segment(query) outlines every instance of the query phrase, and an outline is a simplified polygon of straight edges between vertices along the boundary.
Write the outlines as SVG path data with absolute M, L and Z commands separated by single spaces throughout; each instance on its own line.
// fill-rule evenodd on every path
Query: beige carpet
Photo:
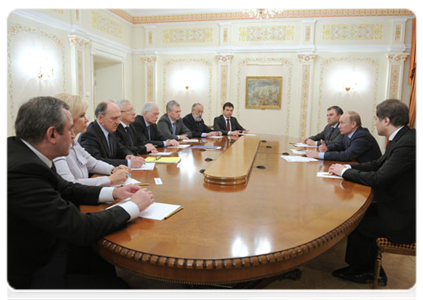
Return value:
M 360 300 L 369 299 L 371 291 L 371 284 L 359 284 L 342 280 L 331 276 L 332 271 L 345 266 L 344 257 L 346 241 L 344 240 L 333 248 L 309 263 L 300 267 L 303 273 L 299 281 L 286 280 L 276 281 L 266 287 L 250 299 L 255 300 L 274 300 L 278 299 L 291 300 Z M 420 299 L 420 257 L 411 257 L 384 253 L 382 263 L 388 278 L 388 286 L 378 288 L 376 299 L 381 300 L 413 300 Z M 178 300 L 187 299 L 181 285 L 150 280 L 118 268 L 118 274 L 133 288 L 135 300 L 152 300 L 173 299 Z

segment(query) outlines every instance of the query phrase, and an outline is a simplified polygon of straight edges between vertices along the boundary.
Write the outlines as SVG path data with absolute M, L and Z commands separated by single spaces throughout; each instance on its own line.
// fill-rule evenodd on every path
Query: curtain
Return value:
M 408 83 L 411 87 L 409 103 L 409 127 L 415 127 L 416 111 L 416 17 L 412 21 L 412 44 L 410 56 L 410 66 L 409 70 Z

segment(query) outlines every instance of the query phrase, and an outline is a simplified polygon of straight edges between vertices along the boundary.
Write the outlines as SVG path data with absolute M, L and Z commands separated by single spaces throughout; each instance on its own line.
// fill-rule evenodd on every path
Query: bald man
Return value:
M 143 158 L 138 156 L 134 156 L 130 150 L 120 143 L 115 133 L 120 122 L 121 113 L 118 105 L 109 99 L 98 104 L 95 110 L 96 119 L 87 127 L 87 131 L 80 136 L 79 142 L 83 148 L 95 158 L 106 162 L 115 166 L 124 165 L 135 168 L 141 167 L 146 162 Z

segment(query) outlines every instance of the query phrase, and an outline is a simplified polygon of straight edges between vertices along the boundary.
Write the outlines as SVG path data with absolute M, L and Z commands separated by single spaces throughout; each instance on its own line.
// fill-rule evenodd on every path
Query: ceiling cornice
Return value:
M 137 25 L 143 24 L 174 23 L 194 22 L 227 21 L 257 20 L 242 12 L 229 12 L 183 14 L 148 16 L 134 16 L 121 9 L 110 9 L 111 12 L 132 24 Z M 317 10 L 285 10 L 281 13 L 269 18 L 269 20 L 286 19 L 294 19 L 299 18 L 303 19 L 310 18 L 333 18 L 356 17 L 415 17 L 415 14 L 411 11 L 407 9 L 323 9 Z

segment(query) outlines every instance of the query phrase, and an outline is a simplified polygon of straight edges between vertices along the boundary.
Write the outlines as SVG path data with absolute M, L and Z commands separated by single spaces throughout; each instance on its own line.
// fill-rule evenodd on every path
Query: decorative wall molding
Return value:
M 157 69 L 157 65 L 158 57 L 156 56 L 147 56 L 140 59 L 145 63 L 144 73 L 145 79 L 144 86 L 145 96 L 146 102 L 157 102 L 156 95 L 157 80 L 156 79 Z
M 147 16 L 133 16 L 121 9 L 110 9 L 111 12 L 132 24 L 155 24 L 159 23 L 192 22 L 226 21 L 251 21 L 256 19 L 243 12 L 213 13 L 181 14 L 169 15 Z M 384 16 L 393 17 L 391 16 L 406 17 L 415 17 L 414 13 L 407 9 L 323 9 L 319 10 L 286 10 L 270 18 L 272 20 L 284 19 L 327 18 L 367 17 L 371 16 L 373 17 Z
M 404 61 L 408 58 L 409 54 L 387 54 L 386 56 L 388 60 L 388 79 L 386 97 L 388 98 L 401 99 L 402 91 L 402 87 L 404 68 Z
M 382 39 L 383 33 L 383 24 L 333 24 L 329 25 L 323 25 L 322 38 L 324 40 L 378 40 Z
M 109 18 L 109 17 L 102 13 L 97 10 L 92 10 L 92 27 L 104 32 L 113 37 L 116 38 L 122 39 L 122 25 L 115 21 Z
M 239 27 L 239 41 L 244 42 L 271 42 L 276 41 L 274 42 L 287 41 L 294 40 L 294 26 L 250 26 L 246 27 Z
M 271 58 L 265 57 L 263 58 L 248 58 L 239 62 L 238 64 L 237 85 L 237 94 L 236 115 L 240 117 L 239 108 L 241 104 L 241 95 L 243 95 L 241 91 L 241 81 L 244 82 L 244 78 L 241 78 L 241 72 L 244 67 L 249 65 L 276 66 L 287 66 L 289 69 L 289 75 L 287 79 L 284 79 L 284 83 L 283 90 L 286 90 L 286 94 L 285 91 L 282 96 L 282 102 L 286 103 L 286 122 L 285 135 L 289 135 L 290 118 L 291 100 L 292 78 L 292 62 L 284 58 L 276 57 Z M 287 97 L 284 100 L 284 95 Z
M 229 101 L 230 89 L 230 70 L 231 70 L 230 66 L 234 57 L 233 55 L 217 55 L 216 58 L 219 63 L 218 69 L 219 78 L 218 76 L 219 97 L 220 101 L 217 102 L 221 105 L 216 109 L 218 109 L 223 106 L 223 104 Z
M 188 29 L 167 29 L 163 30 L 163 44 L 174 43 L 208 43 L 213 41 L 213 28 L 190 28 Z
M 309 125 L 311 121 L 311 87 L 313 86 L 312 73 L 313 75 L 314 62 L 318 55 L 312 54 L 298 54 L 299 61 L 301 65 L 301 78 L 299 82 L 301 82 L 300 89 L 300 112 L 299 135 L 301 137 L 305 137 L 309 136 Z
M 11 45 L 13 37 L 20 34 L 25 33 L 33 34 L 41 38 L 45 38 L 51 41 L 58 47 L 60 54 L 61 58 L 62 78 L 62 87 L 64 92 L 66 92 L 66 70 L 65 51 L 64 46 L 65 44 L 63 40 L 57 36 L 46 32 L 37 28 L 27 27 L 20 24 L 11 23 L 13 24 L 8 24 L 7 35 L 7 51 L 8 67 L 7 71 L 8 77 L 8 94 L 9 116 L 8 120 L 9 122 L 9 127 L 11 131 L 9 134 L 14 134 L 15 113 L 16 105 L 15 101 L 19 101 L 24 99 L 15 99 L 15 93 L 14 88 L 15 84 L 13 75 L 11 71 L 13 62 L 12 57 Z

